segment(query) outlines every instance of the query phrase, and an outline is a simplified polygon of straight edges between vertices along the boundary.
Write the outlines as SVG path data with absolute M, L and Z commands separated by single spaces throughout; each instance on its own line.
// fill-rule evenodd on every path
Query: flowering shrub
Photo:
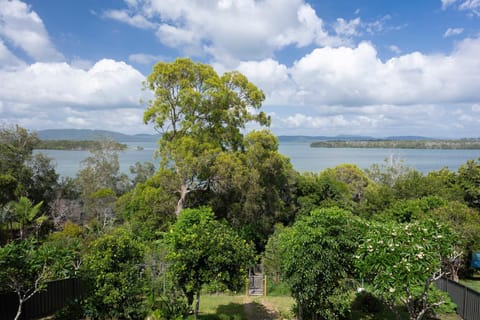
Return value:
M 395 311 L 393 307 L 396 301 L 401 301 L 407 308 L 411 319 L 422 319 L 428 311 L 444 303 L 444 299 L 429 299 L 429 293 L 435 289 L 432 283 L 446 274 L 442 267 L 442 261 L 451 257 L 454 253 L 454 247 L 457 241 L 457 237 L 450 228 L 433 221 L 426 221 L 403 224 L 388 223 L 384 224 L 370 224 L 364 242 L 358 247 L 356 265 L 362 276 L 370 282 L 373 288 L 373 293 L 379 297 Z

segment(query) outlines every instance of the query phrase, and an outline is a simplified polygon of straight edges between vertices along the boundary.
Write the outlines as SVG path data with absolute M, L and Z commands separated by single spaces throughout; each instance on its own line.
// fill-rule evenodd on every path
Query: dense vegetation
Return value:
M 368 140 L 322 141 L 312 142 L 310 147 L 325 148 L 384 148 L 407 149 L 476 149 L 474 150 L 480 149 L 480 139 L 460 139 L 456 140 Z
M 35 145 L 35 149 L 48 150 L 86 150 L 97 149 L 101 147 L 101 142 L 97 140 L 39 140 L 37 144 Z M 116 142 L 113 144 L 113 149 L 118 151 L 125 150 L 128 145 Z
M 157 169 L 150 163 L 138 163 L 130 168 L 131 176 L 119 172 L 118 154 L 112 141 L 101 141 L 82 162 L 82 167 L 75 178 L 59 180 L 49 158 L 31 153 L 38 142 L 36 135 L 18 126 L 0 128 L 0 290 L 17 292 L 20 304 L 17 319 L 21 314 L 21 305 L 34 294 L 44 289 L 46 281 L 68 277 L 80 277 L 88 289 L 85 297 L 55 316 L 59 319 L 139 319 L 149 316 L 161 319 L 176 319 L 190 313 L 197 317 L 200 292 L 235 292 L 242 288 L 248 267 L 260 262 L 274 285 L 284 286 L 295 300 L 297 317 L 316 319 L 350 319 L 355 305 L 371 315 L 378 311 L 378 306 L 384 306 L 399 318 L 426 319 L 441 311 L 452 310 L 447 298 L 431 284 L 441 275 L 456 279 L 469 275 L 469 255 L 480 248 L 480 161 L 471 159 L 455 172 L 445 169 L 424 174 L 404 166 L 398 161 L 375 165 L 364 171 L 353 165 L 345 164 L 316 173 L 297 173 L 288 160 L 278 152 L 278 139 L 264 128 L 244 135 L 242 129 L 250 120 L 267 127 L 269 120 L 259 109 L 265 95 L 240 73 L 234 72 L 218 75 L 210 66 L 179 58 L 173 63 L 158 63 L 144 85 L 155 93 L 145 112 L 145 122 L 152 122 L 162 134 L 159 143 L 160 164 Z M 365 291 L 357 293 L 361 278 L 365 283 Z

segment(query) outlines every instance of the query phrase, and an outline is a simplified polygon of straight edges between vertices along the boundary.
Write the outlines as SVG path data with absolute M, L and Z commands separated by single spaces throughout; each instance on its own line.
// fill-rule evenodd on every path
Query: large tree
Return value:
M 156 64 L 145 82 L 145 87 L 153 92 L 154 98 L 147 103 L 147 108 L 144 114 L 144 123 L 154 123 L 156 129 L 162 133 L 159 143 L 159 148 L 158 152 L 161 157 L 161 168 L 173 170 L 178 177 L 180 182 L 177 192 L 179 197 L 176 212 L 177 216 L 183 208 L 188 194 L 196 190 L 207 189 L 212 182 L 209 170 L 217 154 L 226 150 L 234 151 L 242 149 L 243 139 L 242 130 L 248 122 L 255 121 L 262 125 L 268 125 L 269 120 L 263 112 L 253 113 L 252 110 L 258 110 L 265 97 L 264 93 L 239 72 L 228 72 L 219 76 L 211 66 L 194 62 L 189 59 L 180 58 L 170 63 L 161 62 Z

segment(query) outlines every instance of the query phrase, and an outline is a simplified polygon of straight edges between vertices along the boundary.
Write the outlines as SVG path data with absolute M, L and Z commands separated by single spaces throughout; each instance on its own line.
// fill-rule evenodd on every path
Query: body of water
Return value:
M 290 158 L 293 167 L 298 171 L 303 172 L 307 171 L 316 172 L 345 163 L 358 165 L 362 170 L 368 168 L 373 164 L 383 164 L 386 158 L 394 157 L 402 159 L 405 165 L 425 173 L 446 167 L 452 171 L 455 171 L 468 160 L 480 158 L 480 150 L 434 150 L 412 149 L 384 149 L 340 148 L 311 148 L 309 143 L 287 142 L 281 142 L 279 146 L 279 152 Z M 34 152 L 40 152 L 54 159 L 57 172 L 62 176 L 74 177 L 81 168 L 81 161 L 91 154 L 87 151 L 39 150 Z M 154 159 L 153 155 L 157 145 L 153 142 L 133 142 L 128 144 L 129 148 L 125 151 L 119 152 L 119 161 L 122 172 L 129 173 L 129 167 L 138 161 L 142 162 L 149 161 L 157 165 L 159 160 Z M 137 146 L 142 147 L 142 150 L 138 150 Z

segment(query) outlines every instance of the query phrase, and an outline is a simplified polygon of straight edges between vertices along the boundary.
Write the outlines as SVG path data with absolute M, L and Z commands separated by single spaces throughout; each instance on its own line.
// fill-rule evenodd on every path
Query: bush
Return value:
M 74 300 L 61 309 L 54 314 L 54 319 L 57 320 L 80 320 L 85 318 L 83 306 L 79 300 Z
M 273 281 L 268 280 L 270 281 L 267 281 L 267 295 L 270 296 L 290 296 L 291 292 L 289 286 L 286 282 L 282 281 L 280 281 L 276 283 Z
M 168 320 L 183 319 L 184 316 L 187 315 L 190 310 L 185 296 L 177 291 L 167 293 L 163 294 L 155 301 L 155 305 L 154 309 L 150 314 L 148 318 L 154 320 L 160 319 L 164 320 Z
M 352 310 L 361 312 L 366 313 L 379 313 L 384 311 L 385 307 L 382 301 L 376 297 L 371 293 L 366 291 L 362 291 L 357 293 L 355 299 L 352 303 Z

